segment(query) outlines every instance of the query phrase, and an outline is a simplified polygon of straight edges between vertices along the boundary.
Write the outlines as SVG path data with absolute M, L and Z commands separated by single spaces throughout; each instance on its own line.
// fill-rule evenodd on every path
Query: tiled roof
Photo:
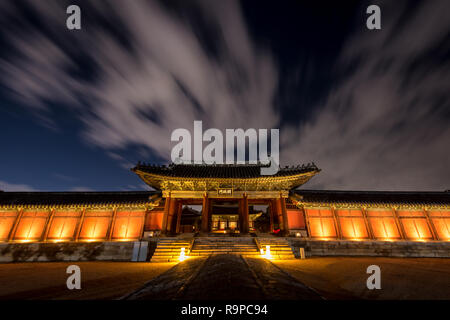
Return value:
M 128 203 L 142 203 L 149 202 L 149 198 L 157 192 L 149 191 L 134 191 L 132 192 L 0 192 L 0 205 L 64 205 L 97 204 Z
M 274 175 L 267 176 L 261 175 L 261 167 L 267 167 L 270 165 L 256 164 L 215 164 L 211 165 L 201 164 L 171 164 L 167 166 L 163 165 L 154 165 L 137 163 L 139 164 L 131 170 L 136 171 L 138 170 L 146 173 L 160 175 L 169 177 L 192 178 L 247 178 L 270 177 L 290 176 L 309 172 L 320 171 L 314 163 L 280 168 L 278 172 Z
M 376 203 L 409 203 L 413 204 L 422 203 L 426 204 L 429 203 L 450 205 L 450 192 L 414 192 L 384 191 L 343 191 L 321 190 L 294 190 L 293 193 L 302 197 L 302 201 L 307 202 L 335 203 L 344 202 Z
M 0 192 L 0 206 L 29 205 L 68 205 L 128 203 L 133 204 L 150 202 L 150 197 L 159 194 L 154 191 L 134 191 L 132 192 Z M 394 203 L 415 204 L 417 203 L 450 205 L 450 192 L 404 192 L 382 191 L 341 191 L 319 190 L 294 190 L 292 192 L 301 197 L 303 202 L 317 202 L 324 203 L 328 202 L 337 203 L 355 202 L 362 203 Z

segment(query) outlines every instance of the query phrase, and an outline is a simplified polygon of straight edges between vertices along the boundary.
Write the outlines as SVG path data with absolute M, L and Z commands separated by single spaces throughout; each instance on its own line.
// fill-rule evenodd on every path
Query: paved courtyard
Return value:
M 450 259 L 418 258 L 331 257 L 313 258 L 302 260 L 280 261 L 270 262 L 262 259 L 223 255 L 188 260 L 180 264 L 168 263 L 96 262 L 76 262 L 0 264 L 0 299 L 117 299 L 125 296 L 128 299 L 207 299 L 211 300 L 230 299 L 403 299 L 450 299 Z M 72 264 L 80 266 L 82 274 L 82 290 L 67 290 L 66 285 L 66 267 Z M 381 290 L 367 290 L 366 285 L 366 267 L 374 263 L 381 267 Z

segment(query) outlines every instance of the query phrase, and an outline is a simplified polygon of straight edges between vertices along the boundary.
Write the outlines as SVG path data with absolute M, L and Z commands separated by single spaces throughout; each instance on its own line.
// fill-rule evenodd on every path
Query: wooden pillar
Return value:
M 244 196 L 242 200 L 242 207 L 243 205 L 242 212 L 242 229 L 241 233 L 245 233 L 244 234 L 249 232 L 249 215 L 248 202 L 248 198 L 247 194 L 244 194 Z
M 284 223 L 282 213 L 282 209 L 281 200 L 280 198 L 276 198 L 275 200 L 276 214 L 277 220 L 279 227 L 280 231 L 283 231 L 284 229 Z
M 287 233 L 289 233 L 289 227 L 287 213 L 286 207 L 286 203 L 285 198 L 283 198 L 280 194 L 280 198 L 281 212 L 283 222 L 283 226 L 282 230 L 283 230 Z
M 238 202 L 238 228 L 241 233 L 243 230 L 243 199 L 239 199 Z
M 272 233 L 275 227 L 276 226 L 274 226 L 276 222 L 279 226 L 279 222 L 280 223 L 278 215 L 279 210 L 278 209 L 278 201 L 275 199 L 273 199 L 272 202 L 272 206 L 271 206 L 273 210 L 272 218 L 273 220 L 273 228 L 271 231 Z
M 208 198 L 207 193 L 204 193 L 203 197 L 202 206 L 202 210 L 201 227 L 201 231 L 204 232 L 209 232 L 209 211 Z
M 167 232 L 174 233 L 176 229 L 176 220 L 174 220 L 178 207 L 178 200 L 174 198 L 171 198 L 170 201 L 167 219 L 167 226 L 166 228 Z
M 176 229 L 176 233 L 180 233 L 181 218 L 182 214 L 182 201 L 180 201 L 178 202 L 177 211 L 177 220 Z
M 171 199 L 170 195 L 166 197 L 165 202 L 163 218 L 162 224 L 162 228 L 161 233 L 165 234 L 167 231 L 167 223 L 169 212 L 170 207 Z
M 269 204 L 269 210 L 270 224 L 270 228 L 269 232 L 273 232 L 274 226 L 273 216 L 274 214 L 273 201 L 270 201 Z

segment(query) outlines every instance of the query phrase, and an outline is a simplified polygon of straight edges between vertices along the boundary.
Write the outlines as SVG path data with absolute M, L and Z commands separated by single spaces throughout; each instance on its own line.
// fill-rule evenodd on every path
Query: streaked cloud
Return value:
M 336 83 L 324 104 L 318 106 L 313 117 L 307 121 L 282 131 L 284 146 L 282 155 L 285 162 L 290 163 L 300 160 L 309 161 L 313 160 L 324 170 L 306 186 L 310 188 L 386 190 L 444 190 L 450 188 L 450 151 L 450 102 L 449 98 L 450 66 L 449 59 L 441 59 L 448 50 L 448 36 L 450 32 L 450 20 L 446 17 L 448 12 L 448 1 L 422 1 L 411 15 L 405 15 L 402 6 L 407 3 L 386 1 L 381 4 L 383 15 L 381 32 L 371 32 L 362 27 L 355 32 L 345 45 L 334 72 L 344 75 L 344 80 Z M 352 68 L 354 72 L 344 72 Z
M 450 65 L 447 57 L 449 31 L 448 0 L 419 2 L 413 10 L 407 1 L 379 2 L 382 12 L 382 31 L 368 31 L 360 20 L 356 21 L 352 33 L 343 46 L 332 72 L 336 81 L 318 105 L 305 106 L 313 110 L 311 117 L 304 117 L 294 125 L 281 122 L 284 107 L 276 104 L 280 80 L 280 72 L 272 52 L 257 43 L 248 30 L 238 1 L 189 1 L 189 11 L 197 13 L 195 23 L 185 11 L 175 12 L 161 1 L 110 1 L 82 2 L 83 32 L 72 32 L 65 29 L 65 8 L 71 1 L 22 1 L 34 10 L 41 27 L 36 29 L 25 19 L 19 22 L 14 17 L 20 14 L 18 7 L 7 1 L 0 3 L 2 32 L 10 46 L 0 56 L 0 83 L 8 89 L 9 96 L 29 109 L 43 125 L 55 129 L 62 125 L 51 115 L 55 108 L 64 108 L 67 116 L 80 120 L 82 137 L 87 144 L 102 148 L 124 168 L 132 167 L 134 160 L 126 156 L 126 148 L 136 148 L 157 158 L 170 160 L 170 133 L 177 128 L 191 128 L 194 120 L 203 120 L 204 127 L 227 128 L 280 128 L 282 143 L 280 151 L 282 164 L 294 164 L 313 161 L 324 170 L 305 187 L 310 188 L 388 190 L 448 190 L 450 183 L 450 152 L 450 108 L 448 91 Z M 309 68 L 304 72 L 305 82 L 315 75 Z M 362 1 L 361 12 L 370 4 Z M 209 38 L 201 32 L 209 32 Z

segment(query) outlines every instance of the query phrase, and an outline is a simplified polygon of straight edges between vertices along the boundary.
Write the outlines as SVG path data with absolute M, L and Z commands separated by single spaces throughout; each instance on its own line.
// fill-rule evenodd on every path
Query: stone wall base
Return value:
M 132 242 L 72 242 L 50 243 L 46 242 L 36 243 L 0 243 L 0 263 L 16 262 L 85 261 L 148 261 L 156 248 L 156 238 L 150 241 Z M 300 248 L 304 248 L 306 257 L 319 256 L 368 256 L 391 257 L 427 257 L 450 258 L 450 242 L 425 242 L 397 241 L 393 242 L 385 241 L 355 241 L 335 240 L 329 241 L 289 238 L 285 238 L 289 243 L 296 257 L 300 257 Z
M 15 262 L 62 261 L 148 261 L 148 256 L 151 252 L 153 246 L 153 241 L 145 242 L 72 242 L 50 243 L 46 242 L 30 243 L 0 243 L 0 263 Z
M 290 243 L 296 257 L 299 257 L 300 248 L 303 247 L 305 251 L 306 257 L 317 256 L 369 256 L 392 257 L 429 257 L 450 258 L 450 242 L 442 242 L 432 241 L 428 242 L 398 241 L 393 242 L 389 241 L 355 241 L 333 240 L 329 241 L 317 240 L 310 240 L 286 238 Z

